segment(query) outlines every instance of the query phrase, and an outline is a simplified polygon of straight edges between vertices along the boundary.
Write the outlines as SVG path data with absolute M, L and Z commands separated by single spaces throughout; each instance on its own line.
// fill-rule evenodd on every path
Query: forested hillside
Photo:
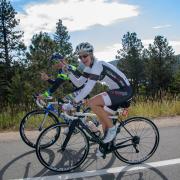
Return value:
M 60 18 L 56 25 L 56 31 L 51 35 L 46 32 L 41 32 L 38 34 L 34 34 L 28 47 L 24 44 L 23 37 L 24 32 L 17 30 L 19 26 L 19 20 L 15 18 L 16 13 L 10 2 L 5 0 L 0 3 L 0 66 L 0 122 L 4 121 L 5 115 L 2 113 L 6 112 L 11 116 L 16 116 L 18 112 L 28 111 L 34 107 L 32 96 L 32 94 L 44 92 L 50 85 L 40 79 L 40 72 L 45 72 L 48 74 L 52 75 L 52 78 L 56 76 L 56 72 L 52 69 L 51 63 L 49 59 L 53 52 L 60 52 L 65 56 L 70 64 L 78 65 L 77 57 L 73 56 L 73 50 L 69 33 L 67 29 Z M 176 56 L 174 51 L 165 37 L 157 34 L 154 38 L 154 42 L 147 47 L 149 48 L 144 48 L 142 41 L 135 32 L 125 32 L 124 36 L 119 38 L 122 44 L 122 49 L 117 49 L 116 60 L 112 62 L 115 65 L 125 73 L 129 79 L 133 87 L 136 99 L 150 99 L 163 100 L 165 95 L 166 97 L 179 99 L 180 85 L 180 55 Z M 72 91 L 72 85 L 68 82 L 60 88 L 54 95 L 55 97 L 62 96 Z M 98 84 L 93 90 L 92 95 L 102 91 L 107 87 Z

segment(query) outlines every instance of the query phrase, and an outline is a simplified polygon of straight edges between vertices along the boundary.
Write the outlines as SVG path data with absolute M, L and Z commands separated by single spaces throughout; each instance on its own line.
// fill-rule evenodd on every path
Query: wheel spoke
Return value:
M 120 148 L 115 151 L 115 155 L 121 160 L 127 163 L 131 164 L 135 164 L 140 163 L 145 160 L 149 158 L 150 158 L 157 148 L 159 141 L 159 135 L 158 130 L 154 124 L 149 120 L 145 118 L 135 117 L 133 118 L 128 119 L 123 123 L 124 128 L 122 127 L 116 138 L 116 144 L 120 143 L 125 139 L 127 139 L 127 132 L 124 130 L 122 132 L 122 128 L 125 129 L 129 129 L 128 130 L 134 137 L 132 140 L 132 144 L 133 142 L 136 147 L 137 145 L 137 150 L 140 152 L 136 152 L 136 148 L 132 146 L 131 147 L 127 146 L 129 147 Z
M 37 145 L 36 151 L 39 159 L 41 163 L 49 169 L 54 171 L 61 172 L 69 171 L 79 166 L 85 159 L 88 153 L 89 149 L 89 144 L 87 139 L 85 135 L 82 131 L 83 130 L 78 129 L 79 132 L 72 135 L 65 149 L 61 149 L 61 146 L 57 147 L 56 143 L 53 145 L 45 149 L 49 152 L 49 154 L 54 157 L 53 161 L 51 158 L 51 163 L 49 163 L 49 159 L 47 153 L 44 153 L 43 149 L 38 147 L 40 147 L 44 137 L 42 134 L 46 135 L 46 131 L 50 133 L 53 129 L 63 127 L 63 124 L 58 124 L 60 125 L 55 125 L 48 128 L 44 130 L 40 136 L 37 141 Z M 60 136 L 58 140 L 62 143 L 63 143 L 66 136 L 65 134 L 61 133 L 60 132 Z
M 58 122 L 58 120 L 56 117 L 49 113 L 47 115 L 46 112 L 43 110 L 36 110 L 31 112 L 26 115 L 25 116 L 22 120 L 20 126 L 20 134 L 24 142 L 28 145 L 34 148 L 35 148 L 36 141 L 39 135 L 42 131 L 44 129 L 49 126 Z M 42 129 L 40 131 L 39 128 L 41 125 L 42 127 Z M 59 132 L 58 130 L 56 134 L 60 133 Z M 45 119 L 43 118 L 45 117 Z M 44 119 L 44 122 L 43 120 Z

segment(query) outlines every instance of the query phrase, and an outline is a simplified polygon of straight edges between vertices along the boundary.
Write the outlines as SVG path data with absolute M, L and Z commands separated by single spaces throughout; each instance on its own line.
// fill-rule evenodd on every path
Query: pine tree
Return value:
M 13 66 L 14 62 L 20 62 L 24 57 L 26 48 L 22 40 L 23 34 L 23 32 L 17 30 L 17 28 L 19 24 L 19 20 L 16 20 L 15 15 L 17 14 L 12 6 L 9 1 L 4 0 L 0 0 L 0 60 L 2 72 L 1 70 L 1 76 L 0 85 L 4 84 L 3 85 L 3 89 L 0 93 L 3 97 L 3 101 L 7 100 L 8 95 L 8 91 L 7 89 L 11 87 L 11 83 L 14 71 Z
M 27 53 L 28 60 L 30 61 L 31 65 L 35 68 L 39 70 L 40 69 L 44 69 L 42 68 L 48 69 L 49 65 L 49 59 L 53 53 L 57 50 L 57 46 L 56 44 L 47 33 L 40 32 L 39 34 L 36 34 L 32 37 L 31 44 L 29 47 L 29 53 Z
M 168 90 L 169 86 L 169 85 L 172 81 L 173 77 L 173 66 L 176 61 L 175 61 L 173 48 L 169 44 L 166 38 L 162 36 L 156 36 L 154 40 L 153 44 L 150 44 L 147 51 L 148 55 L 148 59 L 146 65 L 146 72 L 148 79 L 148 84 L 149 90 L 152 94 L 153 96 L 157 94 L 159 91 L 159 97 L 161 100 L 162 96 L 162 91 Z
M 59 47 L 59 51 L 62 55 L 66 56 L 71 55 L 72 51 L 72 46 L 70 42 L 69 43 L 70 35 L 69 37 L 67 29 L 64 25 L 63 27 L 62 20 L 59 20 L 56 24 L 56 31 L 54 37 L 55 42 L 56 42 Z
M 40 80 L 40 72 L 44 71 L 45 72 L 52 75 L 53 71 L 51 67 L 51 63 L 50 60 L 49 60 L 52 54 L 57 50 L 57 46 L 56 44 L 47 33 L 40 32 L 39 34 L 34 35 L 31 41 L 31 45 L 29 47 L 29 51 L 27 54 L 27 59 L 29 60 L 30 64 L 28 69 L 30 78 L 29 80 L 31 81 L 32 85 L 37 92 L 39 92 L 44 88 L 42 88 L 44 83 Z
M 128 32 L 123 36 L 122 43 L 122 49 L 118 50 L 118 55 L 115 57 L 120 60 L 119 61 L 118 65 L 121 70 L 125 73 L 130 80 L 134 90 L 134 92 L 138 92 L 139 88 L 139 84 L 143 81 L 143 73 L 144 73 L 143 69 L 142 54 L 143 46 L 141 40 L 137 38 L 137 34 L 136 33 L 132 33 Z
M 56 43 L 58 46 L 58 53 L 59 51 L 62 55 L 66 56 L 69 61 L 69 63 L 77 64 L 77 58 L 73 56 L 73 51 L 72 44 L 68 41 L 70 40 L 70 36 L 69 35 L 66 27 L 62 24 L 62 20 L 58 19 L 60 20 L 56 23 L 56 31 L 54 35 L 54 39 Z
M 0 47 L 0 61 L 6 63 L 6 67 L 9 68 L 12 63 L 17 60 L 19 60 L 18 57 L 19 56 L 23 55 L 25 48 L 25 46 L 22 40 L 23 34 L 23 32 L 17 30 L 17 26 L 18 26 L 20 21 L 15 19 L 15 15 L 17 14 L 12 6 L 9 1 L 3 0 L 1 0 L 0 3 Z

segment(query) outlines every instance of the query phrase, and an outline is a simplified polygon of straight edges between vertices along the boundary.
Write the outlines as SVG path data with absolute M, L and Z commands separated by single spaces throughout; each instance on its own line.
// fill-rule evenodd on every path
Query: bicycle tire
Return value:
M 149 131 L 151 127 L 153 134 L 154 135 L 151 134 L 152 137 L 143 137 L 145 138 L 139 137 L 139 144 L 137 144 L 137 145 L 139 149 L 137 153 L 134 147 L 134 150 L 131 145 L 131 147 L 120 148 L 114 151 L 114 155 L 115 154 L 117 158 L 126 163 L 131 164 L 139 164 L 145 161 L 151 157 L 155 152 L 159 144 L 159 140 L 160 138 L 158 129 L 154 123 L 149 119 L 142 117 L 131 117 L 133 118 L 129 118 L 122 123 L 124 124 L 120 124 L 118 128 L 119 128 L 119 132 L 116 137 L 115 144 L 118 145 L 118 141 L 120 140 L 122 143 L 122 139 L 125 140 L 129 139 L 127 131 L 123 128 L 129 129 L 128 130 L 130 133 L 136 135 L 133 137 L 137 137 L 139 136 L 135 133 L 139 133 L 141 135 L 145 132 L 146 134 L 148 129 Z M 142 154 L 143 147 L 144 149 L 151 146 L 149 146 L 146 144 L 149 143 L 152 138 L 153 136 L 154 138 L 154 143 L 151 148 L 152 149 L 148 150 L 147 154 L 143 156 L 141 156 L 139 155 Z M 128 159 L 128 155 L 132 157 L 136 155 L 137 155 L 137 158 L 133 160 Z M 144 125 L 146 131 L 142 130 L 142 129 L 141 125 L 143 121 Z M 127 151 L 130 150 L 127 148 L 132 148 L 132 151 L 132 152 Z M 124 138 L 123 139 L 123 134 L 126 134 Z M 119 150 L 122 150 L 125 149 L 124 152 Z M 135 126 L 135 129 L 133 129 L 133 126 Z M 144 141 L 144 148 L 143 145 L 142 144 Z M 133 139 L 132 142 L 133 144 Z M 130 125 L 131 123 L 131 127 Z M 149 126 L 149 130 L 148 128 Z M 141 146 L 140 144 L 141 142 Z
M 33 116 L 37 116 L 41 115 L 44 116 L 47 111 L 45 110 L 33 110 L 25 115 L 21 121 L 19 129 L 20 135 L 22 139 L 26 144 L 32 148 L 35 148 L 36 144 L 37 137 L 39 136 L 40 132 L 42 132 L 43 129 L 36 130 L 38 129 L 34 127 L 33 127 L 33 124 L 36 119 L 35 118 L 37 117 L 32 118 Z M 49 112 L 48 113 L 48 118 L 51 118 L 46 120 L 50 120 L 53 121 L 49 124 L 46 124 L 45 127 L 53 124 L 57 124 L 59 121 L 55 115 L 53 113 Z M 55 142 L 57 138 L 58 139 L 60 132 L 57 131 L 57 134 L 54 140 Z M 52 142 L 49 144 L 44 145 L 44 147 L 49 146 L 51 146 L 53 142 Z M 28 131 L 28 129 L 29 127 L 27 127 L 29 123 L 31 127 Z M 33 128 L 34 128 L 34 132 L 33 133 Z M 29 132 L 30 134 L 29 136 L 28 134 Z M 33 134 L 33 138 L 32 136 Z M 38 120 L 38 117 L 37 118 Z M 31 121 L 33 122 L 30 122 Z M 27 133 L 26 132 L 27 130 Z
M 52 131 L 56 128 L 60 129 L 60 134 L 59 139 L 61 144 L 62 143 L 61 139 L 65 136 L 62 131 L 62 128 L 70 125 L 67 123 L 61 123 L 54 125 L 53 125 L 45 129 L 40 135 L 37 140 L 36 149 L 36 154 L 41 164 L 50 170 L 61 173 L 64 172 L 68 172 L 80 166 L 85 160 L 88 154 L 89 150 L 89 142 L 84 132 L 80 127 L 76 127 L 76 129 L 74 129 L 78 131 L 78 133 L 73 133 L 68 143 L 69 144 L 66 148 L 73 144 L 72 143 L 72 142 L 75 143 L 74 138 L 72 137 L 78 136 L 77 140 L 81 141 L 80 142 L 80 143 L 77 147 L 77 148 L 70 149 L 67 149 L 67 151 L 71 152 L 72 149 L 72 154 L 70 153 L 66 155 L 66 149 L 65 151 L 62 151 L 61 147 L 58 143 L 58 139 L 54 145 L 47 148 L 41 148 L 41 141 L 43 141 L 43 138 L 47 138 L 45 137 L 48 133 L 51 134 L 52 134 L 51 130 Z M 85 145 L 80 149 L 80 153 L 82 151 L 84 151 L 83 156 L 79 158 L 75 157 L 76 154 L 74 153 L 76 149 L 83 144 L 82 138 L 80 137 L 83 137 Z M 72 164 L 69 166 L 65 164 L 63 164 L 63 162 L 68 163 L 68 162 Z M 56 160 L 55 152 L 59 153 Z M 57 158 L 61 158 L 62 157 L 62 158 L 59 163 L 59 159 Z M 64 158 L 68 158 L 67 159 L 65 162 Z M 79 153 L 78 151 L 77 155 Z M 45 155 L 43 154 L 44 152 L 45 154 Z M 77 163 L 76 161 L 77 159 Z

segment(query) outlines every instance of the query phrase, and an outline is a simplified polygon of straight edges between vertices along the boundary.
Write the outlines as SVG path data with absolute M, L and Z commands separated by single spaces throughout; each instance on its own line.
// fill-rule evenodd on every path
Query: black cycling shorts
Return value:
M 126 101 L 132 98 L 133 92 L 131 87 L 124 87 L 126 88 L 121 89 L 123 88 L 119 89 L 111 90 L 107 91 L 107 93 L 109 96 L 109 97 L 111 100 L 112 105 L 110 106 L 106 106 L 109 108 L 115 111 L 116 111 L 121 104 Z

